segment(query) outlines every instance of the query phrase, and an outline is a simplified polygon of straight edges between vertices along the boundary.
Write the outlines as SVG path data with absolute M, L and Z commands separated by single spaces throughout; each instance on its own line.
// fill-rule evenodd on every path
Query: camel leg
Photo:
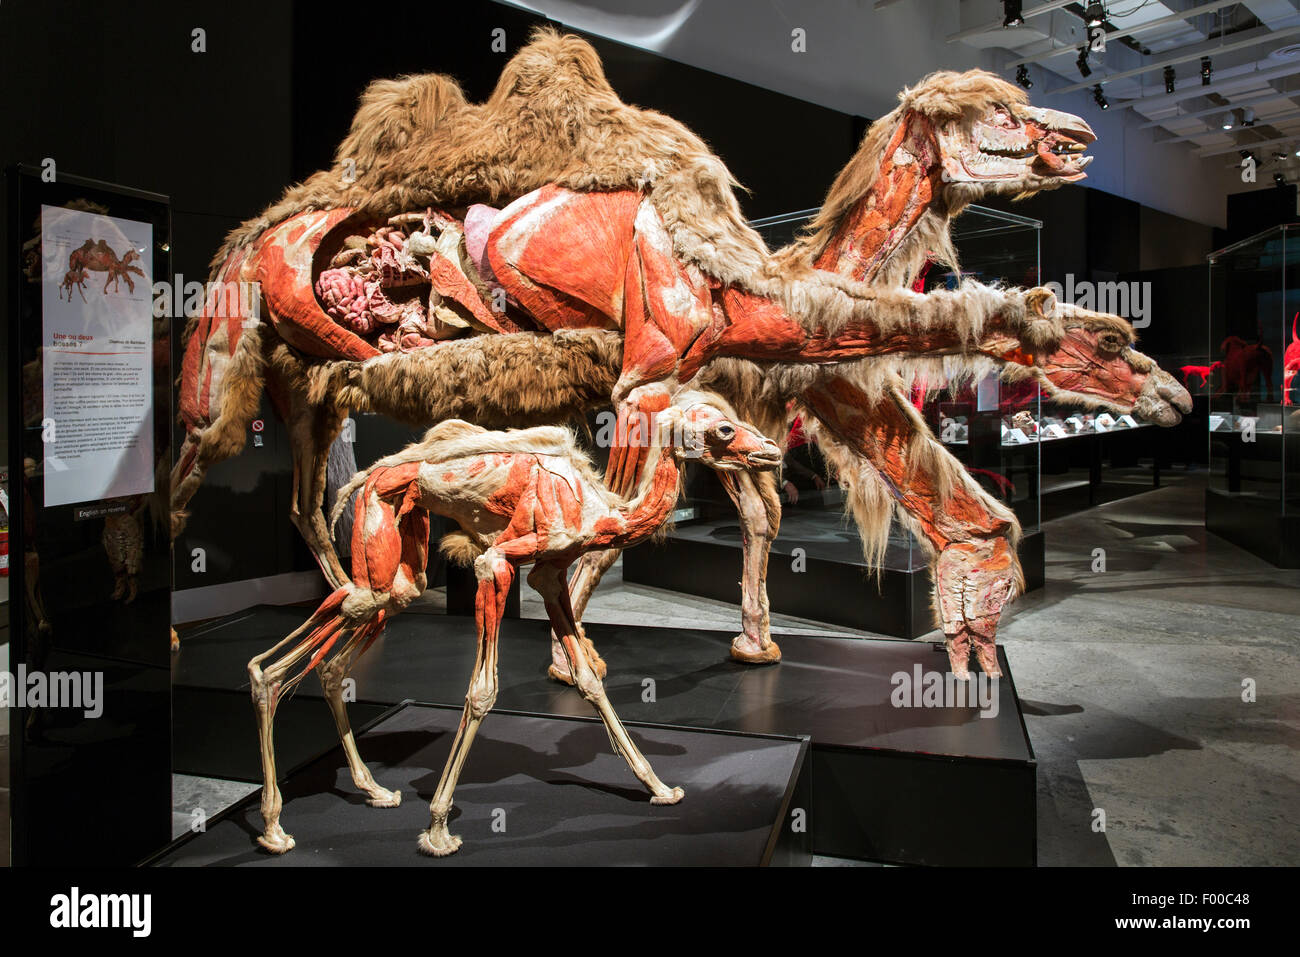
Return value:
M 369 769 L 360 756 L 347 714 L 343 693 L 345 679 L 372 636 L 371 632 L 359 628 L 348 640 L 347 644 L 319 668 L 319 677 L 327 704 L 335 721 L 354 784 L 367 795 L 367 804 L 377 808 L 395 808 L 401 804 L 401 790 L 391 791 L 378 785 Z
M 781 509 L 774 473 L 758 473 L 743 471 L 717 473 L 737 509 L 742 532 L 743 564 L 742 583 L 742 633 L 731 641 L 731 658 L 753 664 L 777 663 L 781 657 L 780 647 L 771 639 L 766 575 L 771 545 L 779 530 Z
M 337 555 L 323 510 L 329 447 L 341 430 L 347 412 L 330 406 L 312 406 L 303 395 L 296 393 L 291 397 L 288 418 L 289 435 L 294 466 L 292 500 L 290 518 L 304 539 L 331 587 L 337 588 L 347 583 L 349 578 Z
M 601 681 L 595 674 L 586 656 L 582 631 L 570 604 L 568 591 L 565 587 L 563 568 L 552 564 L 539 564 L 529 576 L 529 583 L 543 596 L 555 633 L 560 635 L 562 647 L 569 659 L 569 669 L 580 692 L 596 709 L 604 724 L 614 750 L 625 758 L 631 770 L 650 792 L 652 804 L 675 804 L 683 798 L 685 791 L 681 787 L 670 788 L 659 779 L 649 763 L 628 734 L 609 701 Z
M 579 561 L 569 586 L 570 600 L 576 616 L 580 621 L 590 597 L 607 571 L 612 567 L 621 553 L 622 549 L 605 549 L 584 554 Z M 548 674 L 552 679 L 571 686 L 575 684 L 563 646 L 557 633 L 553 631 L 551 637 L 552 662 L 548 668 Z M 604 680 L 608 668 L 590 640 L 583 635 L 580 639 L 590 667 L 598 678 Z
M 448 833 L 448 819 L 453 803 L 453 795 L 461 771 L 480 724 L 495 702 L 498 688 L 497 664 L 498 656 L 497 642 L 508 593 L 517 571 L 496 548 L 491 548 L 475 560 L 475 569 L 478 585 L 476 600 L 476 615 L 478 630 L 478 651 L 460 723 L 446 764 L 430 807 L 431 821 L 429 828 L 420 835 L 417 845 L 422 852 L 439 857 L 455 853 L 461 845 L 461 838 Z
M 296 845 L 293 838 L 284 831 L 280 823 L 282 800 L 277 781 L 273 735 L 274 716 L 280 701 L 302 676 L 301 672 L 286 683 L 285 677 L 293 667 L 313 650 L 328 640 L 336 640 L 340 631 L 351 629 L 336 612 L 347 592 L 340 590 L 332 595 L 305 624 L 267 651 L 251 660 L 248 665 L 252 698 L 257 716 L 264 782 L 261 802 L 264 830 L 257 842 L 269 851 L 278 854 L 286 853 Z M 283 648 L 296 641 L 295 646 L 264 669 L 263 665 Z
M 850 488 L 850 505 L 863 525 L 863 516 L 881 538 L 887 533 L 891 504 L 896 504 L 934 555 L 932 569 L 936 613 L 945 636 L 952 672 L 959 678 L 967 678 L 971 651 L 987 675 L 1000 676 L 996 647 L 996 630 L 1003 608 L 1024 585 L 1015 546 L 1020 530 L 1015 514 L 978 486 L 961 465 L 930 433 L 920 415 L 897 388 L 875 401 L 845 379 L 829 376 L 803 396 L 808 409 L 819 425 L 823 449 Z

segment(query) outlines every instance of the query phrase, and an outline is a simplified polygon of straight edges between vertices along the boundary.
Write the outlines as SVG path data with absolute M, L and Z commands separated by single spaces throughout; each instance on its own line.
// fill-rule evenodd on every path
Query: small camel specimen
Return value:
M 659 805 L 677 803 L 684 793 L 661 782 L 619 721 L 592 666 L 594 652 L 571 608 L 566 584 L 569 565 L 592 549 L 624 548 L 645 540 L 664 525 L 681 488 L 678 459 L 695 458 L 716 470 L 775 469 L 782 460 L 778 446 L 755 428 L 736 421 L 730 407 L 715 394 L 681 391 L 670 405 L 666 388 L 647 385 L 637 399 L 652 411 L 639 443 L 647 454 L 640 481 L 629 498 L 612 493 L 600 480 L 568 429 L 553 427 L 491 432 L 457 419 L 438 424 L 423 440 L 359 473 L 339 494 L 334 521 L 358 487 L 352 547 L 353 581 L 334 591 L 303 626 L 248 665 L 258 719 L 264 776 L 260 845 L 277 854 L 293 849 L 294 841 L 279 824 L 282 802 L 276 779 L 272 725 L 278 702 L 339 643 L 341 647 L 321 668 L 321 681 L 356 784 L 376 807 L 397 807 L 401 795 L 379 786 L 359 756 L 342 699 L 344 677 L 390 620 L 424 590 L 430 513 L 454 519 L 462 528 L 442 541 L 451 556 L 473 563 L 478 581 L 476 600 L 478 652 L 460 725 L 432 804 L 430 827 L 419 836 L 419 850 L 438 857 L 456 852 L 462 841 L 446 829 L 454 788 L 480 723 L 494 703 L 497 691 L 497 640 L 507 594 L 521 565 L 535 565 L 527 580 L 542 596 L 581 694 L 596 707 L 614 746 Z M 264 668 L 265 662 L 287 645 L 291 648 Z M 306 664 L 290 677 L 289 672 L 305 658 Z
M 62 299 L 62 293 L 66 289 L 68 296 L 68 301 L 72 302 L 72 290 L 76 288 L 84 302 L 87 302 L 84 291 L 85 287 L 86 273 L 84 268 L 77 268 L 68 270 L 58 290 L 58 298 Z

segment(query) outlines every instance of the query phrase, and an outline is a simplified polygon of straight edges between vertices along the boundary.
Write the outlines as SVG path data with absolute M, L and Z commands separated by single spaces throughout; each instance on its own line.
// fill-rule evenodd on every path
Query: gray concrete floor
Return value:
M 1279 865 L 1300 863 L 1300 626 L 1300 571 L 1281 571 L 1205 532 L 1200 484 L 1189 481 L 1046 524 L 1047 587 L 1018 600 L 1002 622 L 1001 632 L 1038 760 L 1039 863 L 1045 865 Z M 665 624 L 733 631 L 739 627 L 736 606 L 624 583 L 617 567 L 593 599 L 585 617 L 592 622 Z M 179 835 L 190 826 L 194 807 L 210 815 L 253 790 L 249 785 L 178 776 L 174 780 L 175 829 Z M 865 634 L 774 614 L 774 633 Z M 540 599 L 525 591 L 523 615 L 543 618 Z M 979 794 L 966 799 L 972 829 L 980 826 Z M 1105 571 L 1092 571 L 1094 549 L 1105 549 Z M 1257 700 L 1243 702 L 1243 682 L 1254 682 Z M 831 866 L 853 863 L 820 858 L 815 863 Z

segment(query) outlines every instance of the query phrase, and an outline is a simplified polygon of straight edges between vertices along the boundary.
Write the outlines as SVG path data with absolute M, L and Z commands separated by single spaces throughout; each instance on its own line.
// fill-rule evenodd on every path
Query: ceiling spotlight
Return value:
M 1033 83 L 1029 75 L 1027 65 L 1022 64 L 1017 68 L 1016 77 L 1016 82 L 1022 87 L 1027 90 L 1032 89 Z
M 1210 85 L 1212 81 L 1213 71 L 1212 63 L 1210 57 L 1206 56 L 1201 58 L 1200 63 L 1200 74 L 1203 87 Z
M 1272 155 L 1272 159 L 1279 162 L 1287 160 L 1287 154 L 1282 151 L 1275 151 Z
M 1223 115 L 1221 122 L 1221 128 L 1226 131 L 1232 130 L 1235 124 L 1235 119 L 1232 112 L 1228 112 Z
M 1176 73 L 1174 67 L 1171 65 L 1164 68 L 1163 74 L 1165 90 L 1166 94 L 1174 94 L 1176 85 Z
M 1092 88 L 1093 98 L 1096 103 L 1103 111 L 1109 109 L 1109 103 L 1103 92 L 1101 84 L 1097 84 Z
M 1247 107 L 1243 109 L 1242 116 L 1242 125 L 1246 127 L 1254 127 L 1256 120 L 1256 114 L 1253 108 Z
M 1085 11 L 1085 19 L 1088 26 L 1093 27 L 1101 25 L 1106 20 L 1106 12 L 1103 3 L 1094 0 L 1088 4 Z
M 1004 15 L 1003 28 L 1009 28 L 1023 25 L 1024 21 L 1022 14 L 1022 0 L 1003 0 Z
M 1287 185 L 1286 177 L 1281 173 L 1274 173 L 1273 178 L 1275 186 L 1282 187 Z
M 1294 153 L 1295 157 L 1300 157 L 1300 148 L 1297 148 Z
M 1087 78 L 1092 72 L 1088 62 L 1088 51 L 1086 46 L 1079 48 L 1078 56 L 1076 60 L 1076 64 L 1079 72 L 1083 78 Z

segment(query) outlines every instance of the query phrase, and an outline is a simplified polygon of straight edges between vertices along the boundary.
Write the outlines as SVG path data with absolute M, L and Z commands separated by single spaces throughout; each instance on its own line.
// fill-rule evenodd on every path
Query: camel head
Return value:
M 857 280 L 888 285 L 910 284 L 927 256 L 950 264 L 958 261 L 949 236 L 951 220 L 969 204 L 991 194 L 1027 195 L 1083 179 L 1091 158 L 1082 154 L 1096 138 L 1086 122 L 1072 114 L 1030 106 L 1023 90 L 984 70 L 934 73 L 900 94 L 900 105 L 871 126 L 853 158 L 841 172 L 800 240 L 776 255 L 797 262 L 804 256 L 818 268 L 839 272 Z
M 1023 90 L 986 71 L 974 70 L 962 73 L 946 72 L 934 73 L 900 95 L 900 120 L 910 120 L 923 131 L 931 131 L 945 192 L 961 206 L 993 192 L 1026 195 L 1084 179 L 1092 158 L 1083 154 L 1096 137 L 1084 119 L 1068 113 L 1030 106 Z
M 675 414 L 667 417 L 680 438 L 672 444 L 678 459 L 695 459 L 716 470 L 727 471 L 775 469 L 781 465 L 782 457 L 779 447 L 758 429 L 742 421 L 724 400 L 713 394 L 690 390 L 678 393 L 668 411 Z
M 1192 408 L 1192 400 L 1185 387 L 1148 357 L 1134 348 L 1136 338 L 1131 323 L 1117 316 L 1093 312 L 1062 303 L 1053 310 L 1062 317 L 1061 326 L 1045 338 L 1026 367 L 1032 370 L 1047 398 L 1063 404 L 1106 409 L 1117 414 L 1132 414 L 1160 426 L 1175 426 Z

